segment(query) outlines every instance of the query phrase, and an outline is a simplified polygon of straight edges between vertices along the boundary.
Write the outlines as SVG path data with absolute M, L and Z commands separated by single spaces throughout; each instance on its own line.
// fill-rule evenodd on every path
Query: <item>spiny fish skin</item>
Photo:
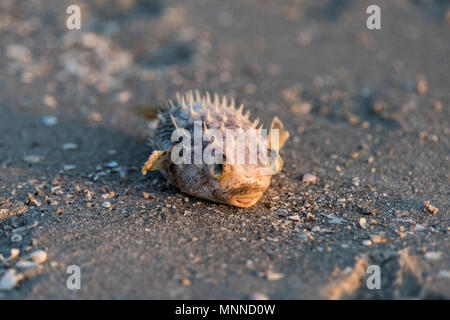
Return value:
M 203 96 L 196 90 L 195 92 L 189 91 L 183 95 L 177 94 L 176 102 L 168 101 L 163 110 L 158 114 L 159 122 L 155 130 L 151 135 L 151 143 L 155 149 L 142 169 L 143 175 L 149 170 L 159 170 L 167 180 L 185 193 L 200 198 L 241 207 L 250 207 L 257 203 L 270 184 L 271 175 L 280 171 L 283 162 L 278 152 L 290 135 L 276 116 L 272 121 L 271 129 L 279 130 L 279 147 L 275 149 L 270 149 L 270 139 L 261 134 L 262 125 L 257 128 L 260 119 L 251 122 L 249 118 L 249 112 L 243 113 L 243 104 L 237 109 L 233 99 L 229 100 L 224 96 L 220 100 L 218 95 L 211 96 L 207 91 Z M 171 159 L 171 154 L 177 142 L 171 142 L 172 132 L 177 129 L 184 129 L 194 138 L 194 125 L 195 121 L 202 123 L 204 133 L 211 129 L 219 129 L 223 136 L 223 147 L 222 153 L 215 156 L 223 160 L 223 164 L 175 164 Z M 226 132 L 230 129 L 235 130 L 242 129 L 244 132 L 253 128 L 256 132 L 257 142 L 261 144 L 268 153 L 274 155 L 275 162 L 251 164 L 246 161 L 243 165 L 237 162 L 237 151 L 231 154 L 227 152 L 225 145 Z M 202 150 L 209 144 L 213 145 L 217 142 L 203 141 Z M 248 142 L 245 149 L 245 159 L 248 160 Z M 194 149 L 192 141 L 191 154 Z

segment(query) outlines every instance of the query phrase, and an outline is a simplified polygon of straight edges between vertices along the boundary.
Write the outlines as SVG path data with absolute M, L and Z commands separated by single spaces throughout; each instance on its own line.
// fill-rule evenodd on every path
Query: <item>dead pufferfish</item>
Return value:
M 255 132 L 261 132 L 262 125 L 258 128 L 259 118 L 252 123 L 249 119 L 249 111 L 243 114 L 243 105 L 236 109 L 233 98 L 229 103 L 224 95 L 221 102 L 219 96 L 215 93 L 213 100 L 207 91 L 203 96 L 196 89 L 195 94 L 191 91 L 183 95 L 177 94 L 176 104 L 169 100 L 158 114 L 158 123 L 155 129 L 150 130 L 150 142 L 153 147 L 153 152 L 143 166 L 142 171 L 144 175 L 150 170 L 159 170 L 168 181 L 185 193 L 199 198 L 240 207 L 250 207 L 256 204 L 270 185 L 272 175 L 281 171 L 283 163 L 279 151 L 290 135 L 276 116 L 272 121 L 269 132 L 266 136 L 257 134 L 258 143 L 262 143 L 265 149 L 275 161 L 270 163 L 260 163 L 252 164 L 236 162 L 237 152 L 228 153 L 226 148 L 219 149 L 222 153 L 214 155 L 220 160 L 211 164 L 201 163 L 202 164 L 188 163 L 175 164 L 172 160 L 171 154 L 177 141 L 172 141 L 172 134 L 175 129 L 184 129 L 193 137 L 194 123 L 201 121 L 203 130 L 216 129 L 220 130 L 224 138 L 229 129 L 255 129 Z M 278 143 L 273 144 L 278 146 L 271 149 L 270 136 L 273 131 L 277 131 Z M 201 147 L 204 151 L 207 144 L 203 141 Z M 248 153 L 248 147 L 244 153 Z M 245 160 L 249 156 L 245 154 Z M 272 166 L 270 171 L 268 166 Z

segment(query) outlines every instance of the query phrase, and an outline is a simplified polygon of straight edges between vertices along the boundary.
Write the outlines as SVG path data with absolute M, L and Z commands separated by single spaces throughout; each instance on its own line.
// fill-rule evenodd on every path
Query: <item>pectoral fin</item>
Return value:
M 271 135 L 273 135 L 274 131 L 272 130 L 278 130 L 278 150 L 282 148 L 282 147 L 290 136 L 289 131 L 285 130 L 284 126 L 278 117 L 275 116 L 273 119 L 271 124 L 269 133 L 268 138 L 269 144 L 271 140 Z
M 141 172 L 142 172 L 143 175 L 146 175 L 147 171 L 162 170 L 164 167 L 165 160 L 166 162 L 170 156 L 170 151 L 165 151 L 157 150 L 152 153 L 146 162 L 145 162 Z

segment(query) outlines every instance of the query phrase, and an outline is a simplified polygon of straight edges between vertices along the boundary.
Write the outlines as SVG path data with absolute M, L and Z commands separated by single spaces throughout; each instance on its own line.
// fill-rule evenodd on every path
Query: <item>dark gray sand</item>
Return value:
M 278 0 L 188 1 L 117 0 L 113 1 L 84 1 L 82 30 L 70 31 L 65 28 L 66 8 L 72 1 L 4 0 L 0 1 L 0 287 L 12 289 L 0 291 L 1 299 L 123 299 L 248 298 L 267 297 L 272 299 L 315 298 L 389 299 L 398 298 L 450 298 L 449 212 L 450 144 L 450 6 L 448 1 L 431 0 L 363 1 L 282 1 Z M 284 148 L 282 173 L 273 178 L 271 188 L 254 208 L 242 209 L 201 201 L 180 193 L 155 172 L 144 178 L 138 170 L 149 155 L 146 138 L 147 122 L 136 114 L 136 109 L 156 106 L 179 91 L 196 88 L 234 97 L 268 125 L 276 114 L 292 134 Z M 378 4 L 382 10 L 382 30 L 370 31 L 366 28 L 367 5 Z M 66 287 L 67 267 L 73 265 L 81 267 L 81 290 L 70 290 Z M 381 271 L 381 290 L 367 289 L 368 265 L 378 265 Z M 30 254 L 41 249 L 40 260 L 30 265 Z

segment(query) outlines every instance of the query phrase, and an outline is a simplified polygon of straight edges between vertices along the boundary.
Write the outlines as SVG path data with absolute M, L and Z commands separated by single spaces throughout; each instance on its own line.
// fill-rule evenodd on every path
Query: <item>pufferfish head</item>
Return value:
M 228 204 L 239 207 L 250 207 L 256 204 L 270 185 L 271 176 L 280 172 L 283 165 L 283 161 L 279 153 L 279 147 L 271 148 L 270 140 L 259 141 L 259 145 L 253 149 L 255 158 L 251 159 L 251 143 L 247 143 L 245 147 L 241 152 L 230 152 L 225 148 L 221 153 L 214 155 L 215 161 L 210 164 L 204 164 L 201 169 L 202 173 L 207 176 L 207 180 L 204 197 L 211 200 Z M 264 152 L 263 158 L 259 157 Z M 271 135 L 274 131 L 269 134 L 269 140 Z
M 283 161 L 279 153 L 281 148 L 290 136 L 279 119 L 275 117 L 272 122 L 269 133 L 265 140 L 258 140 L 260 144 L 256 148 L 255 158 L 251 158 L 251 147 L 255 147 L 248 139 L 245 144 L 245 149 L 234 148 L 232 153 L 225 147 L 216 149 L 213 142 L 206 147 L 211 151 L 212 161 L 203 161 L 199 164 L 189 163 L 178 163 L 173 161 L 175 153 L 179 155 L 180 149 L 175 148 L 165 151 L 154 151 L 144 166 L 143 173 L 149 170 L 161 170 L 165 177 L 182 191 L 196 197 L 239 207 L 250 207 L 256 204 L 270 185 L 271 176 L 282 171 Z M 260 157 L 260 153 L 265 153 L 264 157 Z M 201 151 L 206 152 L 204 145 Z M 278 140 L 274 143 L 273 137 Z
M 215 201 L 228 204 L 239 207 L 250 207 L 257 203 L 269 186 L 273 169 L 277 174 L 281 169 L 282 166 L 275 164 L 276 168 L 269 167 L 271 165 L 251 164 L 236 164 L 238 163 L 228 164 L 226 158 L 223 164 L 218 163 L 212 164 L 207 166 L 207 171 L 208 187 L 205 191 L 205 198 Z M 282 163 L 281 157 L 275 161 L 278 163 Z

